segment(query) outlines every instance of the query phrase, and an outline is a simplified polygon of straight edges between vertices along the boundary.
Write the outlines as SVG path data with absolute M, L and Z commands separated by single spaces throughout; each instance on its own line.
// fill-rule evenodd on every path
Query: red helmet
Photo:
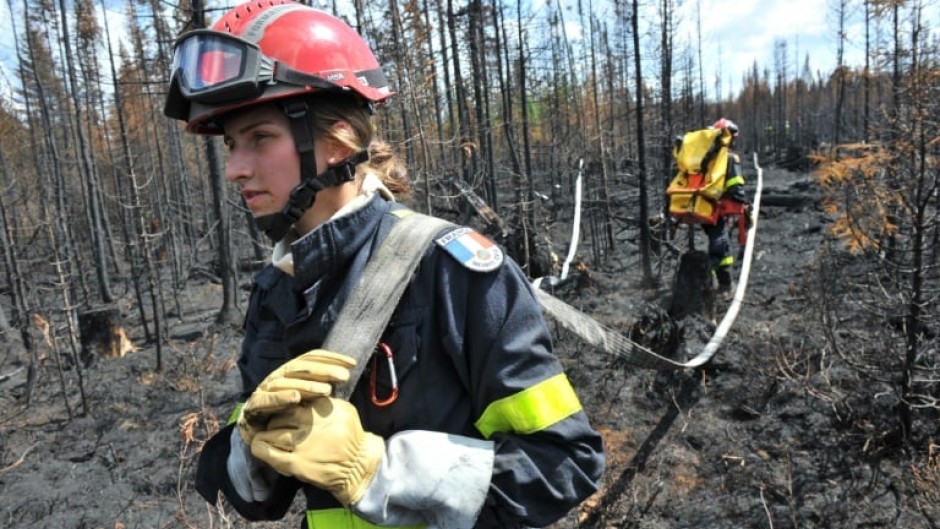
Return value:
M 380 103 L 392 95 L 385 76 L 368 44 L 345 22 L 325 12 L 287 0 L 252 0 L 230 10 L 209 29 L 190 31 L 179 38 L 175 45 L 170 87 L 163 112 L 169 117 L 187 121 L 187 131 L 203 134 L 218 134 L 222 133 L 216 118 L 234 109 L 321 90 L 332 90 L 356 93 L 369 103 Z
M 735 123 L 729 119 L 722 117 L 715 122 L 712 126 L 713 129 L 727 129 L 732 135 L 732 137 L 737 137 L 739 133 L 739 129 L 736 123 Z

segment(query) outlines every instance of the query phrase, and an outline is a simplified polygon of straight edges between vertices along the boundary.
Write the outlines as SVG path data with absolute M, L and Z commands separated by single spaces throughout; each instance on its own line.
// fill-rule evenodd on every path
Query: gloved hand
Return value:
M 364 494 L 380 466 L 385 453 L 385 442 L 381 437 L 363 430 L 358 413 L 353 405 L 345 401 L 321 396 L 300 406 L 293 406 L 271 417 L 267 429 L 256 434 L 251 446 L 253 455 L 283 474 L 317 486 L 332 493 L 341 503 L 348 506 L 356 503 Z
M 321 349 L 316 349 L 292 359 L 270 373 L 259 385 L 251 395 L 243 408 L 238 420 L 238 428 L 245 442 L 250 445 L 255 434 L 264 429 L 270 416 L 289 407 L 317 397 L 329 396 L 332 392 L 332 384 L 349 381 L 350 370 L 356 363 L 354 359 L 346 355 Z

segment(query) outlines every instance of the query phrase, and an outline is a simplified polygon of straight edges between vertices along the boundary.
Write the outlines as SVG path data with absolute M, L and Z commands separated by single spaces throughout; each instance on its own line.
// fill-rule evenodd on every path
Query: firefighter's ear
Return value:
M 328 151 L 327 152 L 327 161 L 328 165 L 334 165 L 344 161 L 356 152 L 348 145 L 354 145 L 357 140 L 355 131 L 350 123 L 340 120 L 332 124 L 326 139 Z

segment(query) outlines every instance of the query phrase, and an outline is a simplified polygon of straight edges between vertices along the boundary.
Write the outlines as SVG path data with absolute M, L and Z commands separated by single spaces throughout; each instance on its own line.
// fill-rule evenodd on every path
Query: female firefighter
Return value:
M 284 0 L 255 0 L 230 9 L 211 29 L 190 31 L 177 40 L 165 115 L 184 121 L 190 133 L 222 135 L 228 149 L 225 176 L 239 188 L 259 227 L 276 242 L 271 263 L 256 276 L 247 313 L 239 365 L 243 384 L 242 400 L 228 426 L 209 439 L 199 458 L 196 489 L 213 505 L 221 493 L 241 515 L 250 520 L 281 519 L 300 489 L 305 495 L 307 511 L 301 526 L 340 528 L 394 526 L 506 528 L 549 525 L 596 490 L 605 464 L 601 438 L 591 426 L 555 355 L 539 304 L 519 267 L 488 241 L 464 228 L 447 228 L 430 244 L 376 348 L 392 358 L 372 363 L 347 402 L 331 396 L 332 387 L 347 380 L 355 361 L 342 351 L 322 350 L 324 339 L 372 255 L 405 208 L 394 200 L 408 193 L 406 171 L 389 146 L 374 138 L 374 107 L 393 95 L 368 44 L 344 22 L 326 13 Z M 461 256 L 475 244 L 487 250 L 468 261 Z

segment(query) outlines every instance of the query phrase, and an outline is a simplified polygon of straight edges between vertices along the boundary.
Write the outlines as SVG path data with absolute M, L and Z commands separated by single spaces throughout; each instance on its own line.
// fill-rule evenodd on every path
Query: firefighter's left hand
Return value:
M 357 364 L 354 359 L 346 355 L 322 349 L 316 349 L 292 359 L 273 371 L 259 384 L 246 403 L 238 420 L 238 427 L 246 443 L 251 444 L 254 435 L 259 431 L 264 429 L 269 417 L 278 412 L 307 400 L 330 395 L 334 384 L 344 383 L 349 380 L 350 370 Z
M 265 431 L 256 434 L 251 445 L 253 455 L 268 464 L 280 473 L 314 485 L 330 492 L 342 503 L 348 506 L 354 504 L 362 497 L 379 468 L 385 453 L 385 442 L 381 437 L 363 430 L 357 410 L 348 402 L 327 397 L 320 397 L 301 405 L 292 407 L 272 416 Z
M 745 219 L 745 229 L 750 230 L 754 223 L 754 215 L 751 206 L 748 204 L 746 204 L 742 213 Z

